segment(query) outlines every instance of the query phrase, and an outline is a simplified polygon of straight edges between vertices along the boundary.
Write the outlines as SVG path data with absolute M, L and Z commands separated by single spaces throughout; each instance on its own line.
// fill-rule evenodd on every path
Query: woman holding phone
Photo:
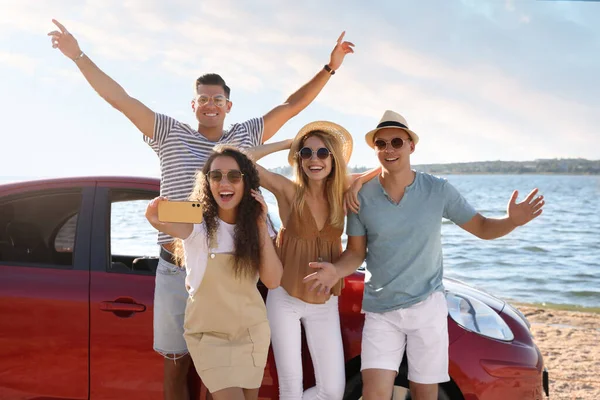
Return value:
M 242 151 L 229 147 L 216 147 L 198 176 L 190 200 L 198 202 L 202 206 L 203 222 L 194 224 L 161 222 L 158 217 L 158 203 L 167 199 L 160 197 L 155 199 L 147 206 L 146 217 L 155 228 L 179 239 L 174 253 L 180 265 L 185 264 L 187 272 L 186 285 L 189 295 L 185 312 L 184 337 L 198 373 L 215 400 L 241 399 L 252 400 L 257 399 L 266 363 L 270 342 L 270 331 L 265 305 L 256 285 L 259 278 L 270 289 L 278 288 L 282 274 L 282 265 L 277 255 L 273 241 L 275 234 L 267 214 L 267 206 L 259 190 L 259 176 L 253 163 Z

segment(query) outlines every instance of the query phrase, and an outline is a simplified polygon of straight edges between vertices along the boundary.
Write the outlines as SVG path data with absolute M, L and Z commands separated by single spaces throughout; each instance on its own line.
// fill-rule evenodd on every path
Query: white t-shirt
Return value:
M 227 223 L 219 219 L 216 234 L 216 241 L 217 247 L 209 249 L 207 237 L 206 226 L 203 222 L 199 224 L 194 224 L 193 231 L 187 238 L 183 240 L 185 258 L 186 276 L 186 287 L 190 296 L 200 287 L 210 254 L 234 254 L 234 231 L 235 225 Z M 269 225 L 269 235 L 273 238 L 277 235 Z

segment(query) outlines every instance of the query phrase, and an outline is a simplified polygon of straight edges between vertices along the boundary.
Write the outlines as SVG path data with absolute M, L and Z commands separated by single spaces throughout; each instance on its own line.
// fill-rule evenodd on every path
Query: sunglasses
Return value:
M 328 158 L 331 154 L 330 150 L 326 148 L 322 147 L 315 151 L 308 147 L 303 147 L 298 153 L 301 159 L 306 160 L 310 160 L 315 153 L 318 159 L 324 160 Z
M 240 182 L 244 174 L 239 170 L 230 170 L 225 174 L 220 170 L 211 170 L 208 174 L 209 179 L 214 182 L 221 182 L 224 176 L 226 176 L 227 181 L 231 183 L 231 184 L 235 184 Z
M 374 146 L 379 150 L 385 150 L 387 147 L 388 143 L 390 143 L 393 149 L 401 149 L 405 142 L 409 142 L 411 140 L 409 139 L 404 139 L 397 137 L 393 138 L 390 142 L 380 139 L 378 139 L 374 141 Z
M 212 100 L 213 104 L 218 107 L 224 107 L 229 99 L 225 96 L 221 95 L 210 96 L 202 94 L 197 97 L 196 101 L 197 101 L 198 105 L 202 106 L 206 105 Z

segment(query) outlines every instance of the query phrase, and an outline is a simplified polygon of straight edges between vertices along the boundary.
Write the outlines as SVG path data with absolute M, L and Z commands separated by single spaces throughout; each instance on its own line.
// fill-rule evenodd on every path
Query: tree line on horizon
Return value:
M 532 161 L 489 161 L 458 163 L 436 164 L 423 164 L 413 165 L 412 167 L 417 170 L 428 173 L 441 175 L 448 174 L 562 174 L 585 175 L 600 175 L 600 160 L 572 159 L 540 159 Z M 280 167 L 272 168 L 269 170 L 279 174 L 288 176 L 292 174 L 292 170 L 290 166 L 284 166 Z M 371 169 L 371 167 L 361 166 L 348 167 L 349 173 L 359 173 Z

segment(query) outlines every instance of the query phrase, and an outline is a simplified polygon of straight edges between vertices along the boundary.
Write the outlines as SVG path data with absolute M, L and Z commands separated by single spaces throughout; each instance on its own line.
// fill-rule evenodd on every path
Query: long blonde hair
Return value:
M 326 189 L 330 212 L 328 221 L 333 226 L 337 228 L 343 229 L 345 214 L 343 208 L 343 198 L 346 187 L 346 176 L 347 168 L 346 163 L 343 157 L 342 145 L 335 137 L 325 132 L 319 131 L 312 131 L 304 136 L 297 149 L 301 149 L 308 138 L 314 136 L 320 138 L 331 153 L 332 161 L 332 170 L 327 178 Z M 304 208 L 305 200 L 305 194 L 308 186 L 309 180 L 308 176 L 304 173 L 299 156 L 295 155 L 292 167 L 294 171 L 294 181 L 296 185 L 296 193 L 294 205 L 300 216 Z

